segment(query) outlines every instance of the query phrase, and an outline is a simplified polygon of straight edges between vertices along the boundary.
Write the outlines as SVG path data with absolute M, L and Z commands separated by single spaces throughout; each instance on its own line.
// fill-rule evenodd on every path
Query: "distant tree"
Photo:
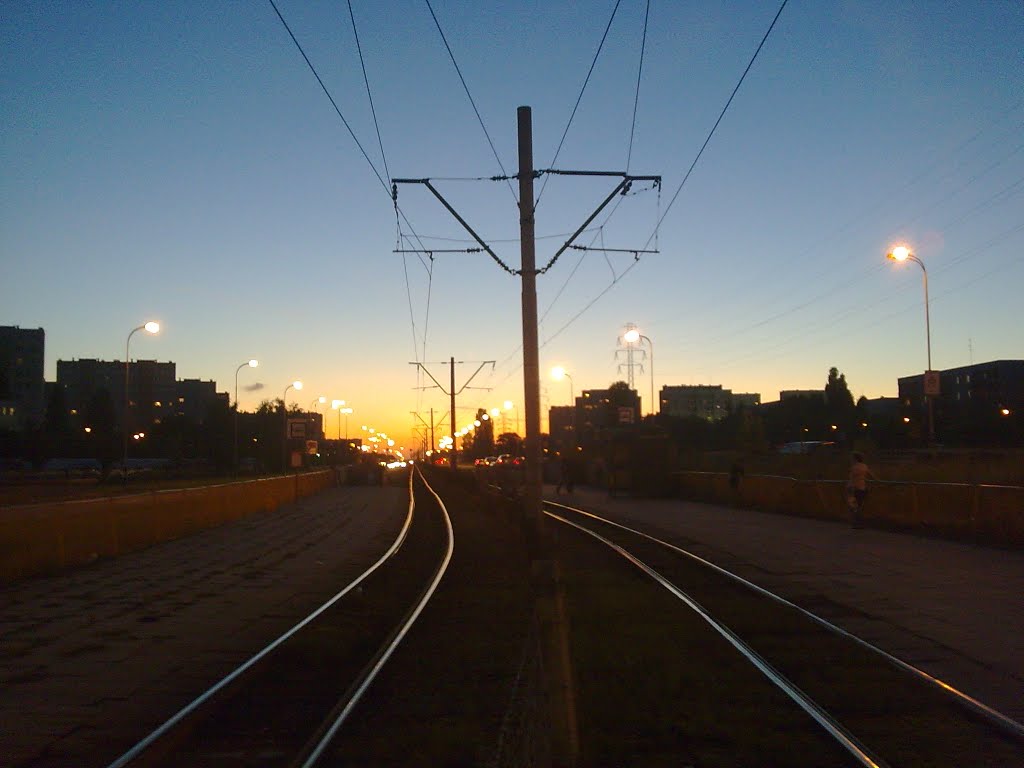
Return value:
M 830 369 L 824 392 L 826 413 L 831 424 L 837 427 L 835 438 L 845 440 L 855 434 L 857 414 L 853 398 L 846 381 L 844 374 L 840 374 L 836 367 Z
M 500 454 L 521 455 L 522 440 L 518 434 L 510 432 L 500 434 L 495 443 L 495 450 Z
M 617 381 L 608 386 L 609 404 L 616 408 L 621 407 L 631 407 L 634 403 L 634 398 L 635 394 L 626 382 L 622 381 Z
M 839 413 L 849 413 L 854 408 L 854 401 L 845 378 L 845 374 L 840 374 L 836 367 L 831 367 L 829 372 L 824 392 L 825 401 L 830 412 Z

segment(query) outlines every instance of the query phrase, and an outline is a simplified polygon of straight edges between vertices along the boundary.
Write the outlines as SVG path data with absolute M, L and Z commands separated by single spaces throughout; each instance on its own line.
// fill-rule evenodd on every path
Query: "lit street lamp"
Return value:
M 927 369 L 923 386 L 925 391 L 924 396 L 928 406 L 929 436 L 929 442 L 934 443 L 935 436 L 934 427 L 933 404 L 932 396 L 928 394 L 930 385 L 929 380 L 932 369 L 930 343 L 930 319 L 929 312 L 928 279 L 927 271 L 923 262 L 906 247 L 901 245 L 896 247 L 887 255 L 887 259 L 898 262 L 912 261 L 918 264 L 922 270 L 923 279 L 926 331 Z
M 631 328 L 625 332 L 623 339 L 627 342 L 631 344 L 640 342 L 641 340 L 646 341 L 650 349 L 651 389 L 651 410 L 652 414 L 656 414 L 659 410 L 656 406 L 654 380 L 653 344 L 650 338 L 642 334 L 635 328 Z
M 236 474 L 238 469 L 238 412 L 239 408 L 238 397 L 238 375 L 241 370 L 246 367 L 254 368 L 258 366 L 258 360 L 251 359 L 246 362 L 241 364 L 236 368 L 235 377 L 235 399 L 233 457 L 233 467 Z
M 127 471 L 129 415 L 130 398 L 129 393 L 129 349 L 132 336 L 137 332 L 143 330 L 151 334 L 157 334 L 161 328 L 158 322 L 150 321 L 133 329 L 129 334 L 126 341 L 124 400 L 124 409 L 122 429 L 123 435 L 123 469 L 124 481 L 127 482 Z
M 551 371 L 551 375 L 554 380 L 559 381 L 566 377 L 569 381 L 570 385 L 570 404 L 574 406 L 575 404 L 573 379 L 563 366 L 555 366 Z
M 302 381 L 296 380 L 286 387 L 282 396 L 282 409 L 283 431 L 282 435 L 283 455 L 284 462 L 283 467 L 285 473 L 288 468 L 288 452 L 287 447 L 288 441 L 287 418 L 287 408 L 286 399 L 287 393 L 290 389 L 301 390 L 303 386 Z
M 319 404 L 324 404 L 327 402 L 327 398 L 321 395 L 313 400 L 310 407 L 310 413 L 318 413 L 317 406 Z M 326 432 L 323 429 L 321 430 L 326 438 Z M 323 428 L 323 419 L 321 425 Z

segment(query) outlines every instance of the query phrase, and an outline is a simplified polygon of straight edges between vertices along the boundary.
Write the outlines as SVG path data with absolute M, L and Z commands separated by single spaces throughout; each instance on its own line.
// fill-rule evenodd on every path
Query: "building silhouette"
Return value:
M 17 326 L 0 326 L 0 428 L 14 430 L 22 429 L 40 423 L 45 409 L 44 394 L 44 363 L 45 333 L 43 329 L 22 329 Z

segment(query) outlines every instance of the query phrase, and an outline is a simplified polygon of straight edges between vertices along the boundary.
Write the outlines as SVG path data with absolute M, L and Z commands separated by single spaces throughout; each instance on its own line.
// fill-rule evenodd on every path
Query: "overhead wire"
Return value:
M 554 167 L 587 87 L 620 4 L 622 0 L 616 0 L 615 4 L 594 57 L 561 138 L 549 167 Z M 546 188 L 547 181 L 549 177 L 545 176 L 534 205 L 535 212 L 539 204 Z
M 819 253 L 822 240 L 833 241 L 837 237 L 853 230 L 856 225 L 873 213 L 891 205 L 893 196 L 910 189 L 922 181 L 937 168 L 947 168 L 947 173 L 929 185 L 934 188 L 938 181 L 954 174 L 956 169 L 949 169 L 949 160 L 969 147 L 989 129 L 999 124 L 1024 105 L 1024 99 L 1003 112 L 994 120 L 949 151 L 941 156 L 898 188 L 883 196 L 877 196 L 872 203 L 851 218 L 825 238 L 809 238 L 811 242 L 796 252 L 795 260 L 800 261 L 803 257 Z M 816 272 L 809 273 L 802 271 L 801 284 L 811 284 L 819 277 L 830 274 L 835 270 L 832 264 L 825 264 Z M 774 265 L 766 265 L 761 271 L 747 275 L 748 282 L 758 285 L 759 291 L 764 292 L 764 274 L 777 269 Z M 732 326 L 722 332 L 717 338 L 733 336 L 748 329 L 748 326 Z M 777 298 L 762 303 L 772 304 L 779 299 L 787 301 L 793 297 L 792 286 L 788 285 Z M 973 178 L 958 187 L 956 191 L 964 189 L 977 179 Z M 784 316 L 804 306 L 781 311 L 778 316 Z M 1009 156 L 1020 150 L 1018 146 Z M 1015 138 L 1020 133 L 1011 133 Z M 991 166 L 985 172 L 992 170 Z
M 274 0 L 268 0 L 276 14 L 297 48 L 339 117 L 342 121 L 364 158 L 370 166 L 374 174 L 386 192 L 390 195 L 390 190 L 378 170 L 354 132 L 351 126 L 343 114 L 315 68 L 278 8 Z
M 475 102 L 452 50 L 431 4 L 430 0 L 425 0 L 428 9 L 456 71 L 476 116 L 503 176 L 509 176 L 506 171 Z M 518 205 L 518 199 L 510 180 L 506 178 L 506 183 Z
M 828 317 L 820 319 L 811 327 L 769 344 L 760 346 L 757 350 L 746 354 L 728 358 L 723 362 L 716 363 L 716 367 L 730 367 L 743 362 L 749 362 L 776 355 L 778 350 L 797 343 L 805 343 L 822 332 L 841 324 L 858 313 L 862 313 L 903 294 L 902 288 L 895 286 L 866 304 L 859 297 L 854 304 L 830 312 Z M 943 273 L 955 266 L 981 254 L 991 253 L 992 247 L 1023 231 L 1024 223 L 1020 223 L 1000 233 L 980 244 L 968 249 L 949 261 L 933 267 L 929 272 L 932 277 Z M 958 283 L 957 288 L 975 282 L 978 278 L 966 283 Z M 930 302 L 944 293 L 937 293 L 930 297 Z M 884 269 L 885 264 L 879 264 L 876 269 Z M 953 287 L 947 293 L 957 289 Z
M 645 13 L 641 47 L 633 109 L 628 151 L 627 150 L 626 171 L 628 174 L 630 167 L 636 124 L 639 96 L 643 67 L 650 7 L 650 0 L 647 0 Z
M 704 152 L 725 115 L 771 33 L 789 0 L 783 0 L 777 12 L 720 113 L 712 128 L 679 185 L 658 221 L 653 232 L 644 245 L 645 250 L 654 238 L 661 224 L 673 206 Z

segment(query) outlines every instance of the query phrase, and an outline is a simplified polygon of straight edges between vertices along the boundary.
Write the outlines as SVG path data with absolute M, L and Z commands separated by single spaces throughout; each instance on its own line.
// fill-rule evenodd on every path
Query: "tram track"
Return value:
M 684 610 L 702 619 L 706 632 L 714 632 L 813 719 L 846 754 L 847 764 L 871 766 L 960 764 L 1003 766 L 1024 764 L 1024 727 L 982 702 L 802 608 L 664 540 L 578 508 L 545 501 L 545 514 L 593 542 L 600 542 L 619 565 L 611 566 L 623 581 L 634 582 L 639 572 L 676 601 L 677 609 L 666 608 L 663 600 L 658 611 Z M 678 643 L 683 654 L 689 645 L 707 648 L 707 638 L 694 641 L 694 624 L 687 619 L 661 618 L 661 626 L 679 634 Z M 704 658 L 705 663 L 722 664 L 720 656 Z M 563 534 L 559 543 L 569 545 L 569 538 Z
M 451 521 L 443 503 L 420 475 L 409 472 L 409 512 L 393 543 L 373 565 L 298 623 L 184 707 L 114 761 L 109 766 L 219 765 L 254 765 L 313 766 L 428 603 L 446 571 L 455 546 Z

